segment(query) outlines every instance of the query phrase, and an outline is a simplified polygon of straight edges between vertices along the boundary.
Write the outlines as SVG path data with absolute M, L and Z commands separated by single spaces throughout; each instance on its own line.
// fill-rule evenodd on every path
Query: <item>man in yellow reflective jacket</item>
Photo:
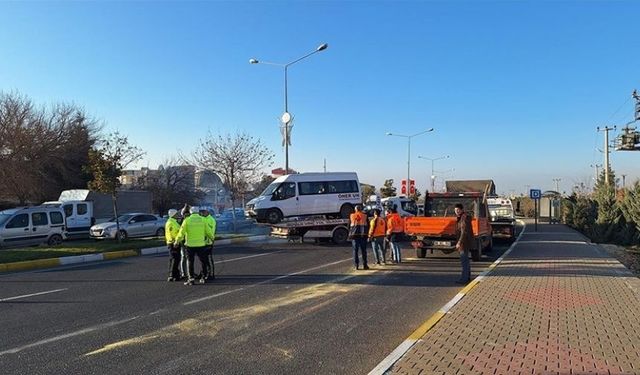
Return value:
M 202 276 L 199 283 L 205 283 L 208 272 L 206 252 L 206 239 L 213 241 L 213 233 L 211 228 L 206 223 L 204 218 L 198 214 L 198 207 L 191 207 L 190 211 L 191 215 L 184 220 L 176 238 L 176 242 L 184 242 L 187 252 L 187 264 L 188 278 L 184 285 L 193 285 L 195 281 L 194 264 L 194 259 L 196 255 L 200 261 L 202 269 Z
M 208 273 L 206 276 L 206 280 L 211 280 L 215 279 L 214 266 L 213 254 L 213 250 L 214 240 L 206 239 L 205 251 L 207 259 Z M 205 222 L 211 229 L 213 233 L 213 237 L 215 238 L 216 226 L 216 221 L 209 211 L 208 208 L 204 206 L 200 208 L 200 215 L 204 218 Z
M 179 231 L 180 226 L 175 217 L 177 214 L 177 209 L 171 209 L 167 212 L 169 217 L 165 225 L 165 238 L 170 257 L 169 260 L 169 274 L 168 281 L 170 282 L 180 280 L 180 265 L 181 257 L 180 244 L 175 241 Z

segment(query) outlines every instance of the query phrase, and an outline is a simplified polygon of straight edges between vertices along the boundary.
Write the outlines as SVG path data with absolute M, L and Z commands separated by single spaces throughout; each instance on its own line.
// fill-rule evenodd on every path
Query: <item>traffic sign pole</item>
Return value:
M 539 201 L 541 197 L 541 190 L 539 189 L 530 189 L 530 198 L 534 200 L 534 213 L 535 227 L 534 231 L 538 232 L 537 231 L 538 217 L 538 209 Z

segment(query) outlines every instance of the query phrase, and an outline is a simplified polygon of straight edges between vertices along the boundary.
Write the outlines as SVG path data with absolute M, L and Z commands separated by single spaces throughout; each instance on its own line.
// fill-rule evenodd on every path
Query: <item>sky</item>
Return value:
M 500 194 L 524 194 L 529 188 L 554 189 L 570 192 L 576 184 L 592 185 L 595 164 L 603 164 L 604 133 L 596 127 L 617 126 L 610 134 L 611 141 L 633 117 L 632 91 L 640 88 L 640 54 L 637 17 L 640 12 L 639 1 L 181 1 L 0 2 L 0 92 L 18 91 L 41 105 L 71 101 L 105 124 L 105 132 L 118 130 L 147 153 L 139 165 L 154 168 L 181 153 L 189 155 L 208 134 L 250 133 L 275 153 L 274 163 L 265 172 L 285 165 L 278 120 L 284 111 L 283 68 L 275 66 L 249 63 L 249 58 L 287 64 L 328 42 L 329 48 L 288 67 L 288 103 L 294 122 L 289 157 L 290 167 L 302 172 L 322 171 L 326 160 L 326 171 L 357 171 L 360 181 L 380 187 L 386 179 L 400 180 L 407 177 L 407 165 L 419 191 L 430 189 L 431 159 L 450 156 L 433 162 L 437 189 L 445 179 L 493 179 Z M 640 152 L 611 152 L 611 164 L 617 175 L 625 174 L 627 185 L 640 177 Z M 386 136 L 387 132 L 411 136 L 432 127 L 434 131 L 411 138 L 411 151 L 408 156 L 408 138 Z

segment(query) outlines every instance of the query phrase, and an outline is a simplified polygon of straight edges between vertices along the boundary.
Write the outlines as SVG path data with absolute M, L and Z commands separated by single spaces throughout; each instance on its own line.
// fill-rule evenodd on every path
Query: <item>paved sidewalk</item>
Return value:
M 640 374 L 640 279 L 635 277 L 621 264 L 575 231 L 563 225 L 538 224 L 538 232 L 533 232 L 533 225 L 527 225 L 525 232 L 508 256 L 460 301 L 398 361 L 386 372 L 393 374 Z

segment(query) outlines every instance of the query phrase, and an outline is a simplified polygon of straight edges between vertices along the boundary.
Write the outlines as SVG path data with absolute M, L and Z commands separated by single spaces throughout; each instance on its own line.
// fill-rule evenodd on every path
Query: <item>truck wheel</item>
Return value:
M 344 219 L 349 219 L 350 215 L 355 211 L 353 206 L 350 204 L 345 204 L 341 206 L 340 211 L 340 217 Z
M 63 240 L 62 236 L 58 234 L 55 234 L 48 238 L 47 245 L 52 246 L 56 246 L 61 244 Z
M 489 244 L 488 242 L 486 249 L 485 247 L 485 251 L 490 252 L 493 250 L 493 238 L 491 237 L 489 237 Z
M 349 234 L 347 229 L 342 227 L 339 227 L 334 230 L 332 234 L 332 241 L 336 244 L 342 244 L 346 242 L 348 238 L 348 234 Z
M 277 209 L 274 208 L 269 210 L 266 214 L 266 219 L 268 223 L 272 224 L 276 224 L 280 222 L 282 220 L 283 216 L 281 211 Z
M 416 256 L 419 258 L 425 258 L 426 256 L 426 249 L 424 248 L 417 248 L 416 251 Z
M 165 232 L 164 228 L 158 228 L 158 230 L 157 230 L 155 235 L 158 237 L 164 237 L 165 233 Z

